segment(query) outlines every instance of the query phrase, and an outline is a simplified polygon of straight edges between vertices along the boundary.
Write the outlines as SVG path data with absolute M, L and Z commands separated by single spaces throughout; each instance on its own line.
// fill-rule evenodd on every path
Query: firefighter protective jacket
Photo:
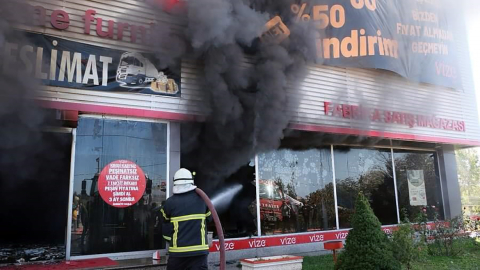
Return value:
M 171 257 L 182 257 L 203 255 L 208 254 L 208 243 L 206 227 L 206 222 L 210 222 L 211 218 L 211 213 L 202 199 L 194 190 L 181 194 L 176 194 L 168 198 L 161 210 L 164 222 L 162 228 L 162 232 L 164 239 L 170 242 L 169 251 Z

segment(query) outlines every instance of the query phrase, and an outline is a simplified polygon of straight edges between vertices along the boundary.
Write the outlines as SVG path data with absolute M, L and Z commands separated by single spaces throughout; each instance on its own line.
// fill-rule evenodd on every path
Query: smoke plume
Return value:
M 205 123 L 190 123 L 182 126 L 182 166 L 200 171 L 196 179 L 208 181 L 209 186 L 213 186 L 236 171 L 257 153 L 277 148 L 290 120 L 287 108 L 294 106 L 288 98 L 287 91 L 288 84 L 304 76 L 306 62 L 315 60 L 314 27 L 307 23 L 296 23 L 289 8 L 295 0 L 197 0 L 184 2 L 183 9 L 172 11 L 186 20 L 184 29 L 178 33 L 169 32 L 159 24 L 158 29 L 158 56 L 162 62 L 172 64 L 183 58 L 193 58 L 200 68 L 204 82 L 203 89 L 205 110 L 208 114 Z M 276 15 L 280 16 L 291 32 L 290 37 L 279 44 L 259 39 L 265 28 L 265 23 Z
M 18 172 L 16 167 L 25 157 L 23 151 L 19 150 L 24 148 L 29 145 L 34 145 L 38 143 L 36 134 L 40 124 L 43 120 L 42 114 L 37 113 L 35 104 L 33 103 L 35 84 L 32 80 L 20 77 L 16 72 L 18 68 L 9 63 L 6 55 L 2 54 L 1 58 L 0 77 L 0 87 L 1 91 L 0 106 L 0 144 L 0 193 L 6 191 L 22 178 L 12 181 L 10 175 Z M 4 49 L 7 43 L 19 43 L 23 42 L 23 37 L 12 30 L 11 25 L 2 19 L 0 21 L 0 47 Z M 8 7 L 3 6 L 2 11 L 8 10 Z
M 0 233 L 0 248 L 10 243 L 23 244 L 41 243 L 56 241 L 62 244 L 64 233 L 60 233 L 62 239 L 54 239 L 59 232 L 63 232 L 67 213 L 59 213 L 45 206 L 43 202 L 49 201 L 55 205 L 66 205 L 68 198 L 68 193 L 55 193 L 59 187 L 68 187 L 68 177 L 61 183 L 55 183 L 55 176 L 68 175 L 70 157 L 54 150 L 69 144 L 54 134 L 46 134 L 42 132 L 42 126 L 48 125 L 47 116 L 37 104 L 36 99 L 40 84 L 29 75 L 22 72 L 25 68 L 12 59 L 17 56 L 4 53 L 6 47 L 10 47 L 10 51 L 18 51 L 20 44 L 29 44 L 22 32 L 14 30 L 6 20 L 7 14 L 17 14 L 19 20 L 24 20 L 22 12 L 14 9 L 21 1 L 2 1 L 0 24 L 0 140 L 0 204 L 2 208 L 0 215 L 2 222 Z M 51 163 L 58 167 L 54 168 L 45 165 Z M 0 263 L 5 262 L 2 253 Z

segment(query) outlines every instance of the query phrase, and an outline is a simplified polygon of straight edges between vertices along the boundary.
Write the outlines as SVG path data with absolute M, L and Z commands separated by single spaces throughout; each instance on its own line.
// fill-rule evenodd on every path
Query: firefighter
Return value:
M 208 265 L 207 260 L 209 252 L 209 248 L 206 230 L 206 222 L 211 221 L 211 214 L 202 198 L 195 192 L 196 186 L 195 187 L 192 174 L 189 170 L 182 168 L 175 173 L 173 181 L 173 195 L 168 199 L 160 210 L 164 220 L 162 233 L 165 240 L 169 241 L 169 257 L 167 265 L 167 270 L 188 269 L 194 270 L 199 269 L 208 269 Z

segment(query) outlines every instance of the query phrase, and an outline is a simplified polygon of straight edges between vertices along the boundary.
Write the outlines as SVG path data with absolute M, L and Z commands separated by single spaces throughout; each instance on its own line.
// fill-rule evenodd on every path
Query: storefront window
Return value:
M 375 214 L 383 225 L 396 224 L 398 223 L 396 208 L 394 185 L 391 155 L 391 150 L 369 149 L 365 149 L 341 147 L 335 147 L 334 153 L 336 181 L 337 199 L 340 228 L 351 228 L 350 218 L 353 213 L 356 197 L 361 190 L 369 200 L 372 208 Z
M 404 151 L 394 150 L 395 165 L 397 182 L 399 206 L 402 220 L 406 217 L 413 221 L 418 217 L 419 213 L 423 212 L 427 213 L 429 220 L 433 220 L 435 213 L 437 213 L 439 219 L 444 219 L 444 214 L 441 191 L 440 180 L 437 167 L 437 155 L 432 152 L 426 152 Z
M 258 157 L 260 212 L 262 234 L 266 235 L 335 229 L 335 216 L 331 159 L 331 149 L 313 149 L 305 151 L 281 150 L 259 155 Z
M 81 117 L 78 121 L 74 178 L 74 191 L 72 213 L 72 227 L 71 256 L 159 249 L 166 247 L 161 235 L 161 222 L 159 212 L 159 208 L 166 199 L 167 137 L 167 124 L 163 123 L 141 122 L 136 121 Z

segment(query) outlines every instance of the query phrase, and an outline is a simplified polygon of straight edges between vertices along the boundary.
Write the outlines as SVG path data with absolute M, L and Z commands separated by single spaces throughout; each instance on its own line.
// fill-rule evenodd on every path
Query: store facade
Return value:
M 460 215 L 461 205 L 454 150 L 459 147 L 480 146 L 480 130 L 466 39 L 458 42 L 457 56 L 461 85 L 457 88 L 413 82 L 388 71 L 315 65 L 309 66 L 306 78 L 290 84 L 290 131 L 278 150 L 257 155 L 248 166 L 255 188 L 253 200 L 248 202 L 246 217 L 251 226 L 247 233 L 226 239 L 228 258 L 234 258 L 322 251 L 324 241 L 346 238 L 356 195 L 363 190 L 386 232 L 406 217 L 412 219 L 426 207 L 431 219 L 436 212 L 442 219 Z M 155 249 L 165 251 L 165 244 L 160 232 L 158 209 L 171 194 L 172 176 L 181 165 L 181 123 L 203 121 L 206 115 L 203 103 L 201 69 L 188 59 L 182 60 L 180 74 L 163 68 L 161 63 L 157 63 L 147 41 L 154 23 L 170 23 L 174 29 L 178 23 L 171 16 L 155 14 L 143 1 L 49 1 L 31 0 L 30 4 L 34 15 L 34 25 L 19 27 L 35 45 L 25 49 L 21 46 L 11 47 L 9 52 L 18 51 L 35 52 L 38 58 L 31 75 L 45 81 L 37 99 L 44 107 L 62 112 L 75 124 L 61 131 L 71 135 L 70 167 L 65 245 L 67 259 L 106 257 L 120 259 L 150 256 Z M 211 250 L 216 255 L 220 247 L 215 240 Z M 228 225 L 233 224 L 232 217 L 222 216 Z

